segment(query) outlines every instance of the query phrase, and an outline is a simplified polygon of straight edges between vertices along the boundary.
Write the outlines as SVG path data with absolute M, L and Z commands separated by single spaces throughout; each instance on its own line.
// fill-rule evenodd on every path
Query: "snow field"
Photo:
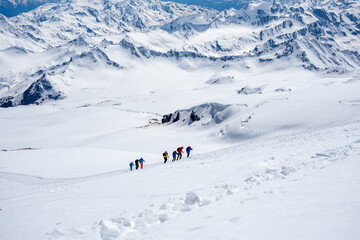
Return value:
M 108 239 L 144 239 L 153 238 L 166 239 L 170 238 L 181 239 L 188 237 L 216 239 L 220 237 L 226 239 L 236 239 L 240 233 L 247 239 L 253 239 L 267 237 L 306 237 L 314 239 L 339 235 L 338 231 L 341 229 L 347 232 L 349 239 L 356 237 L 356 222 L 360 218 L 353 210 L 358 204 L 356 186 L 359 186 L 359 181 L 354 179 L 355 169 L 348 171 L 346 167 L 357 165 L 356 160 L 360 153 L 359 142 L 353 140 L 359 138 L 358 122 L 310 132 L 248 142 L 255 149 L 247 150 L 245 145 L 224 150 L 224 153 L 213 152 L 206 155 L 195 156 L 188 160 L 171 163 L 160 168 L 145 169 L 147 175 L 156 176 L 152 183 L 163 180 L 167 171 L 171 171 L 172 179 L 166 178 L 167 185 L 178 189 L 174 195 L 167 187 L 152 189 L 153 200 L 165 197 L 161 193 L 165 191 L 170 198 L 163 203 L 158 202 L 128 218 L 125 213 L 119 217 L 102 221 L 91 226 L 67 230 L 56 229 L 50 235 L 50 239 L 85 239 L 90 238 L 107 240 Z M 332 137 L 336 135 L 342 139 L 346 137 L 349 144 L 332 148 L 336 143 Z M 274 146 L 281 150 L 277 152 L 280 156 L 267 155 Z M 183 193 L 179 188 L 176 182 L 183 182 L 188 191 Z M 306 156 L 315 140 L 318 144 L 313 150 L 313 156 Z M 338 213 L 339 221 L 332 218 L 332 211 L 329 207 Z M 252 162 L 244 158 L 254 151 Z M 345 171 L 346 175 L 336 169 L 339 163 Z M 298 148 L 288 148 L 295 143 Z M 319 190 L 314 191 L 314 183 Z M 328 225 L 335 227 L 329 231 Z M 215 171 L 220 165 L 224 168 Z M 176 177 L 179 173 L 184 177 Z M 320 228 L 314 229 L 313 224 Z M 350 135 L 346 130 L 352 130 Z M 270 227 L 268 222 L 274 222 Z M 340 224 L 344 221 L 349 224 Z M 210 171 L 214 176 L 209 176 Z M 256 164 L 248 164 L 255 161 Z M 189 191 L 189 180 L 191 185 Z
M 265 137 L 244 141 L 241 145 L 203 154 L 195 154 L 191 158 L 165 164 L 146 162 L 145 169 L 133 172 L 124 169 L 91 176 L 83 174 L 75 178 L 68 178 L 63 174 L 67 171 L 65 163 L 57 168 L 49 168 L 44 164 L 33 162 L 37 167 L 46 169 L 48 175 L 59 176 L 47 179 L 1 172 L 2 190 L 8 197 L 2 199 L 3 213 L 1 221 L 5 223 L 6 236 L 16 239 L 16 235 L 30 234 L 42 239 L 47 231 L 49 239 L 148 239 L 156 236 L 160 239 L 182 239 L 188 237 L 217 239 L 220 235 L 225 239 L 236 239 L 239 231 L 246 238 L 266 237 L 252 226 L 270 230 L 263 232 L 275 237 L 305 236 L 314 239 L 333 235 L 322 228 L 314 229 L 309 221 L 318 226 L 323 222 L 332 224 L 334 233 L 338 234 L 339 229 L 346 229 L 350 240 L 358 234 L 353 225 L 341 225 L 341 221 L 356 223 L 358 216 L 353 209 L 359 207 L 357 186 L 359 182 L 356 173 L 356 160 L 360 153 L 360 130 L 358 120 L 347 124 L 273 137 Z M 325 205 L 340 214 L 338 220 L 331 218 L 333 211 L 326 211 Z M 107 161 L 98 161 L 94 167 L 109 164 L 113 167 L 115 162 Z M 302 235 L 301 229 L 311 230 L 312 235 Z M 17 168 L 21 168 L 25 159 L 18 158 Z M 270 226 L 271 216 L 281 219 Z M 319 190 L 323 191 L 328 197 L 319 199 Z M 84 159 L 83 171 L 91 169 Z M 43 212 L 36 220 L 31 217 L 37 212 Z M 283 229 L 291 218 L 290 229 Z M 324 206 L 319 211 L 318 206 L 320 200 Z M 310 216 L 315 213 L 320 215 L 316 218 Z M 13 231 L 15 225 L 21 230 Z M 2 157 L 9 152 L 1 152 Z M 300 224 L 304 224 L 302 228 L 296 228 Z M 78 156 L 79 160 L 87 156 Z M 338 172 L 338 168 L 347 170 Z M 29 223 L 33 228 L 25 227 Z M 13 219 L 13 214 L 19 218 Z

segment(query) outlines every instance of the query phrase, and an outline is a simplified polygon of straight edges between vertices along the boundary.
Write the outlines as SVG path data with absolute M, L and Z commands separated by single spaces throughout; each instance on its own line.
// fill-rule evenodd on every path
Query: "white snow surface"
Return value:
M 277 20 L 255 26 L 260 11 L 269 12 L 270 3 L 254 4 L 243 10 L 228 10 L 220 13 L 202 8 L 148 0 L 142 6 L 138 0 L 129 0 L 118 5 L 112 0 L 108 2 L 77 0 L 45 5 L 28 13 L 10 19 L 0 16 L 0 98 L 10 97 L 15 107 L 0 108 L 0 240 L 93 240 L 147 239 L 166 240 L 172 239 L 227 240 L 243 239 L 312 240 L 358 240 L 360 235 L 360 73 L 355 51 L 359 44 L 358 35 L 348 33 L 342 37 L 340 33 L 349 29 L 334 29 L 334 43 L 340 50 L 327 46 L 328 39 L 312 38 L 309 32 L 298 40 L 285 41 L 288 32 L 296 32 L 300 26 L 296 19 L 292 27 Z M 163 163 L 162 153 L 166 150 L 170 154 L 180 146 L 191 146 L 193 150 L 189 158 Z M 324 66 L 322 70 L 311 71 L 298 62 L 305 57 Z M 129 163 L 141 157 L 145 159 L 144 169 L 129 171 Z M 121 14 L 112 20 L 107 13 L 127 8 L 129 18 L 124 20 Z M 316 21 L 305 3 L 304 26 Z M 178 112 L 180 120 L 161 123 L 164 115 Z M 29 35 L 23 35 L 24 27 L 44 41 L 28 41 Z M 276 60 L 261 63 L 255 54 L 260 54 Z M 26 105 L 37 92 L 43 95 L 32 104 Z M 343 10 L 353 13 L 346 22 L 360 14 L 354 9 Z M 37 19 L 34 29 L 23 23 Z M 200 117 L 199 121 L 189 121 L 192 112 Z M 79 30 L 87 27 L 78 22 L 87 23 L 91 31 L 85 33 Z M 325 29 L 333 25 L 316 20 Z M 56 26 L 61 26 L 62 36 L 56 35 Z M 50 18 L 42 19 L 43 12 L 49 11 Z M 305 48 L 312 49 L 303 55 L 298 51 Z M 288 49 L 294 49 L 292 57 L 285 54 Z M 341 67 L 331 68 L 338 60 Z M 264 40 L 257 39 L 263 30 Z M 315 46 L 323 50 L 319 56 Z M 355 23 L 348 24 L 353 32 Z M 277 57 L 283 50 L 285 57 Z
M 0 152 L 0 239 L 195 239 L 238 239 L 240 234 L 244 239 L 276 238 L 281 239 L 355 239 L 359 238 L 360 182 L 359 174 L 360 140 L 360 82 L 357 74 L 337 76 L 319 75 L 303 70 L 248 72 L 223 70 L 223 79 L 234 76 L 229 84 L 208 84 L 215 74 L 208 70 L 188 71 L 162 61 L 158 67 L 168 66 L 159 74 L 155 71 L 157 64 L 144 64 L 126 73 L 124 79 L 111 70 L 78 71 L 77 81 L 71 88 L 69 98 L 43 104 L 0 109 L 0 147 L 7 150 Z M 205 103 L 217 102 L 229 106 L 226 115 L 218 124 L 211 121 L 211 113 L 202 120 L 189 125 L 182 122 L 159 124 L 163 114 Z M 194 147 L 191 157 L 163 164 L 162 153 L 165 149 L 170 153 L 181 145 Z M 241 86 L 265 86 L 260 94 L 243 95 L 237 93 Z M 146 160 L 144 169 L 130 172 L 128 164 L 141 156 Z M 288 88 L 292 91 L 277 91 Z

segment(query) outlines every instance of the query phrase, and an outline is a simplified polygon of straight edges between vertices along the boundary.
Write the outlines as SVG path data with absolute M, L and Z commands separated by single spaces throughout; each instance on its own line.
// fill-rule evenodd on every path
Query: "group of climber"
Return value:
M 130 171 L 132 171 L 134 164 L 135 166 L 135 168 L 137 171 L 139 167 L 139 163 L 142 170 L 143 169 L 143 165 L 145 161 L 142 157 L 140 159 L 136 159 L 135 162 L 135 164 L 132 162 L 128 165 L 130 165 Z
M 139 163 L 142 170 L 143 169 L 143 165 L 145 161 L 142 157 L 139 159 L 137 159 L 129 164 L 130 168 L 130 171 L 132 171 L 134 166 L 135 165 L 135 169 L 138 170 L 139 168 Z M 178 160 L 182 158 L 182 155 L 184 147 L 178 147 L 172 154 L 173 158 L 172 161 L 174 161 Z M 165 164 L 167 161 L 169 156 L 166 150 L 163 154 L 164 162 Z M 191 156 L 190 155 L 191 150 L 193 150 L 189 145 L 186 149 L 187 157 Z M 135 161 L 135 164 L 134 163 Z
M 172 161 L 174 161 L 178 160 L 182 158 L 183 148 L 185 147 L 181 146 L 183 147 L 178 147 L 177 150 L 175 150 L 172 154 L 173 158 Z M 166 150 L 163 154 L 164 162 L 165 163 L 166 163 L 169 156 Z M 193 150 L 189 145 L 186 149 L 187 155 L 188 158 L 190 155 L 190 151 Z

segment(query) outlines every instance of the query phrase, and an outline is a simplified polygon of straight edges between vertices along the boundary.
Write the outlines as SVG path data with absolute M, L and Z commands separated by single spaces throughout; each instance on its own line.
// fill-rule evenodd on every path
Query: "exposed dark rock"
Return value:
M 198 121 L 201 119 L 198 115 L 196 115 L 194 111 L 192 111 L 190 117 L 190 118 L 193 122 Z
M 196 122 L 200 125 L 219 124 L 230 116 L 231 116 L 232 112 L 231 110 L 225 111 L 231 105 L 225 105 L 217 103 L 206 103 L 199 105 L 186 109 L 178 110 L 171 114 L 163 115 L 162 123 L 172 123 L 177 122 L 185 124 L 190 125 L 194 124 Z M 246 105 L 242 105 L 241 108 L 246 107 Z
M 173 114 L 167 114 L 169 115 L 164 115 L 162 119 L 162 123 L 165 123 L 170 122 Z
M 123 38 L 120 42 L 120 44 L 123 48 L 128 49 L 129 49 L 132 55 L 138 58 L 140 58 L 139 52 L 137 48 L 131 43 L 124 39 Z
M 353 22 L 357 23 L 359 20 L 357 17 L 352 14 L 348 13 L 346 15 L 348 19 L 352 21 Z
M 314 36 L 317 37 L 319 37 L 324 34 L 324 31 L 320 26 L 318 22 L 314 22 L 314 23 L 309 24 L 308 29 L 309 33 Z
M 320 19 L 327 20 L 325 21 L 330 21 L 330 20 L 326 11 L 322 9 L 314 9 L 313 11 L 314 15 L 318 17 Z
M 173 120 L 173 122 L 175 122 L 179 121 L 180 117 L 180 112 L 177 112 L 176 116 Z
M 10 96 L 8 97 L 0 98 L 0 107 L 5 108 L 12 107 L 13 105 L 13 101 L 14 97 Z
M 32 84 L 31 85 L 23 94 L 23 98 L 21 101 L 21 105 L 38 104 L 42 102 L 46 99 L 48 99 L 57 100 L 62 98 L 62 96 L 61 92 L 57 92 L 53 90 L 53 86 L 51 84 L 47 79 L 47 74 L 44 74 L 42 77 Z
M 260 63 L 271 62 L 274 60 L 272 59 L 268 59 L 270 58 L 265 59 L 259 58 L 259 61 Z

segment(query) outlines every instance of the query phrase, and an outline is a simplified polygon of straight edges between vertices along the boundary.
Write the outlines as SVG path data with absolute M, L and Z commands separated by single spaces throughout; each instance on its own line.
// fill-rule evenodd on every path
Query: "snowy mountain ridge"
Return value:
M 143 1 L 137 0 L 111 1 L 103 1 L 93 0 L 89 1 L 77 0 L 71 1 L 63 1 L 59 3 L 51 3 L 41 6 L 33 11 L 19 15 L 10 19 L 2 18 L 3 23 L 0 27 L 13 26 L 14 30 L 4 31 L 4 33 L 10 33 L 8 39 L 3 38 L 1 49 L 4 49 L 15 42 L 10 36 L 21 37 L 32 42 L 36 46 L 46 49 L 63 44 L 71 40 L 84 33 L 90 37 L 102 36 L 143 29 L 147 27 L 159 25 L 181 16 L 201 12 L 202 8 L 193 6 L 189 7 L 169 2 L 164 3 L 156 0 L 147 0 Z
M 304 1 L 292 3 L 283 3 L 275 1 L 263 1 L 250 3 L 240 10 L 231 9 L 220 12 L 205 8 L 155 0 L 91 1 L 76 0 L 45 4 L 30 12 L 11 18 L 1 16 L 0 33 L 2 58 L 7 59 L 20 56 L 45 57 L 46 62 L 36 64 L 21 71 L 0 72 L 2 83 L 0 90 L 0 106 L 5 107 L 44 102 L 55 94 L 46 94 L 47 90 L 40 90 L 31 101 L 23 101 L 24 94 L 30 86 L 42 78 L 43 74 L 54 75 L 71 85 L 71 70 L 60 72 L 53 71 L 60 65 L 66 68 L 72 65 L 91 68 L 100 63 L 120 69 L 132 65 L 135 57 L 139 61 L 161 59 L 174 59 L 178 61 L 197 61 L 201 59 L 206 62 L 240 63 L 243 68 L 247 68 L 249 60 L 260 67 L 282 64 L 285 69 L 287 64 L 314 71 L 345 73 L 359 69 L 360 63 L 359 45 L 360 27 L 360 3 L 356 1 Z M 112 49 L 120 47 L 131 55 L 120 60 L 124 66 L 111 56 Z M 60 89 L 56 95 L 66 97 L 63 93 L 69 91 Z M 62 76 L 66 71 L 69 76 Z

